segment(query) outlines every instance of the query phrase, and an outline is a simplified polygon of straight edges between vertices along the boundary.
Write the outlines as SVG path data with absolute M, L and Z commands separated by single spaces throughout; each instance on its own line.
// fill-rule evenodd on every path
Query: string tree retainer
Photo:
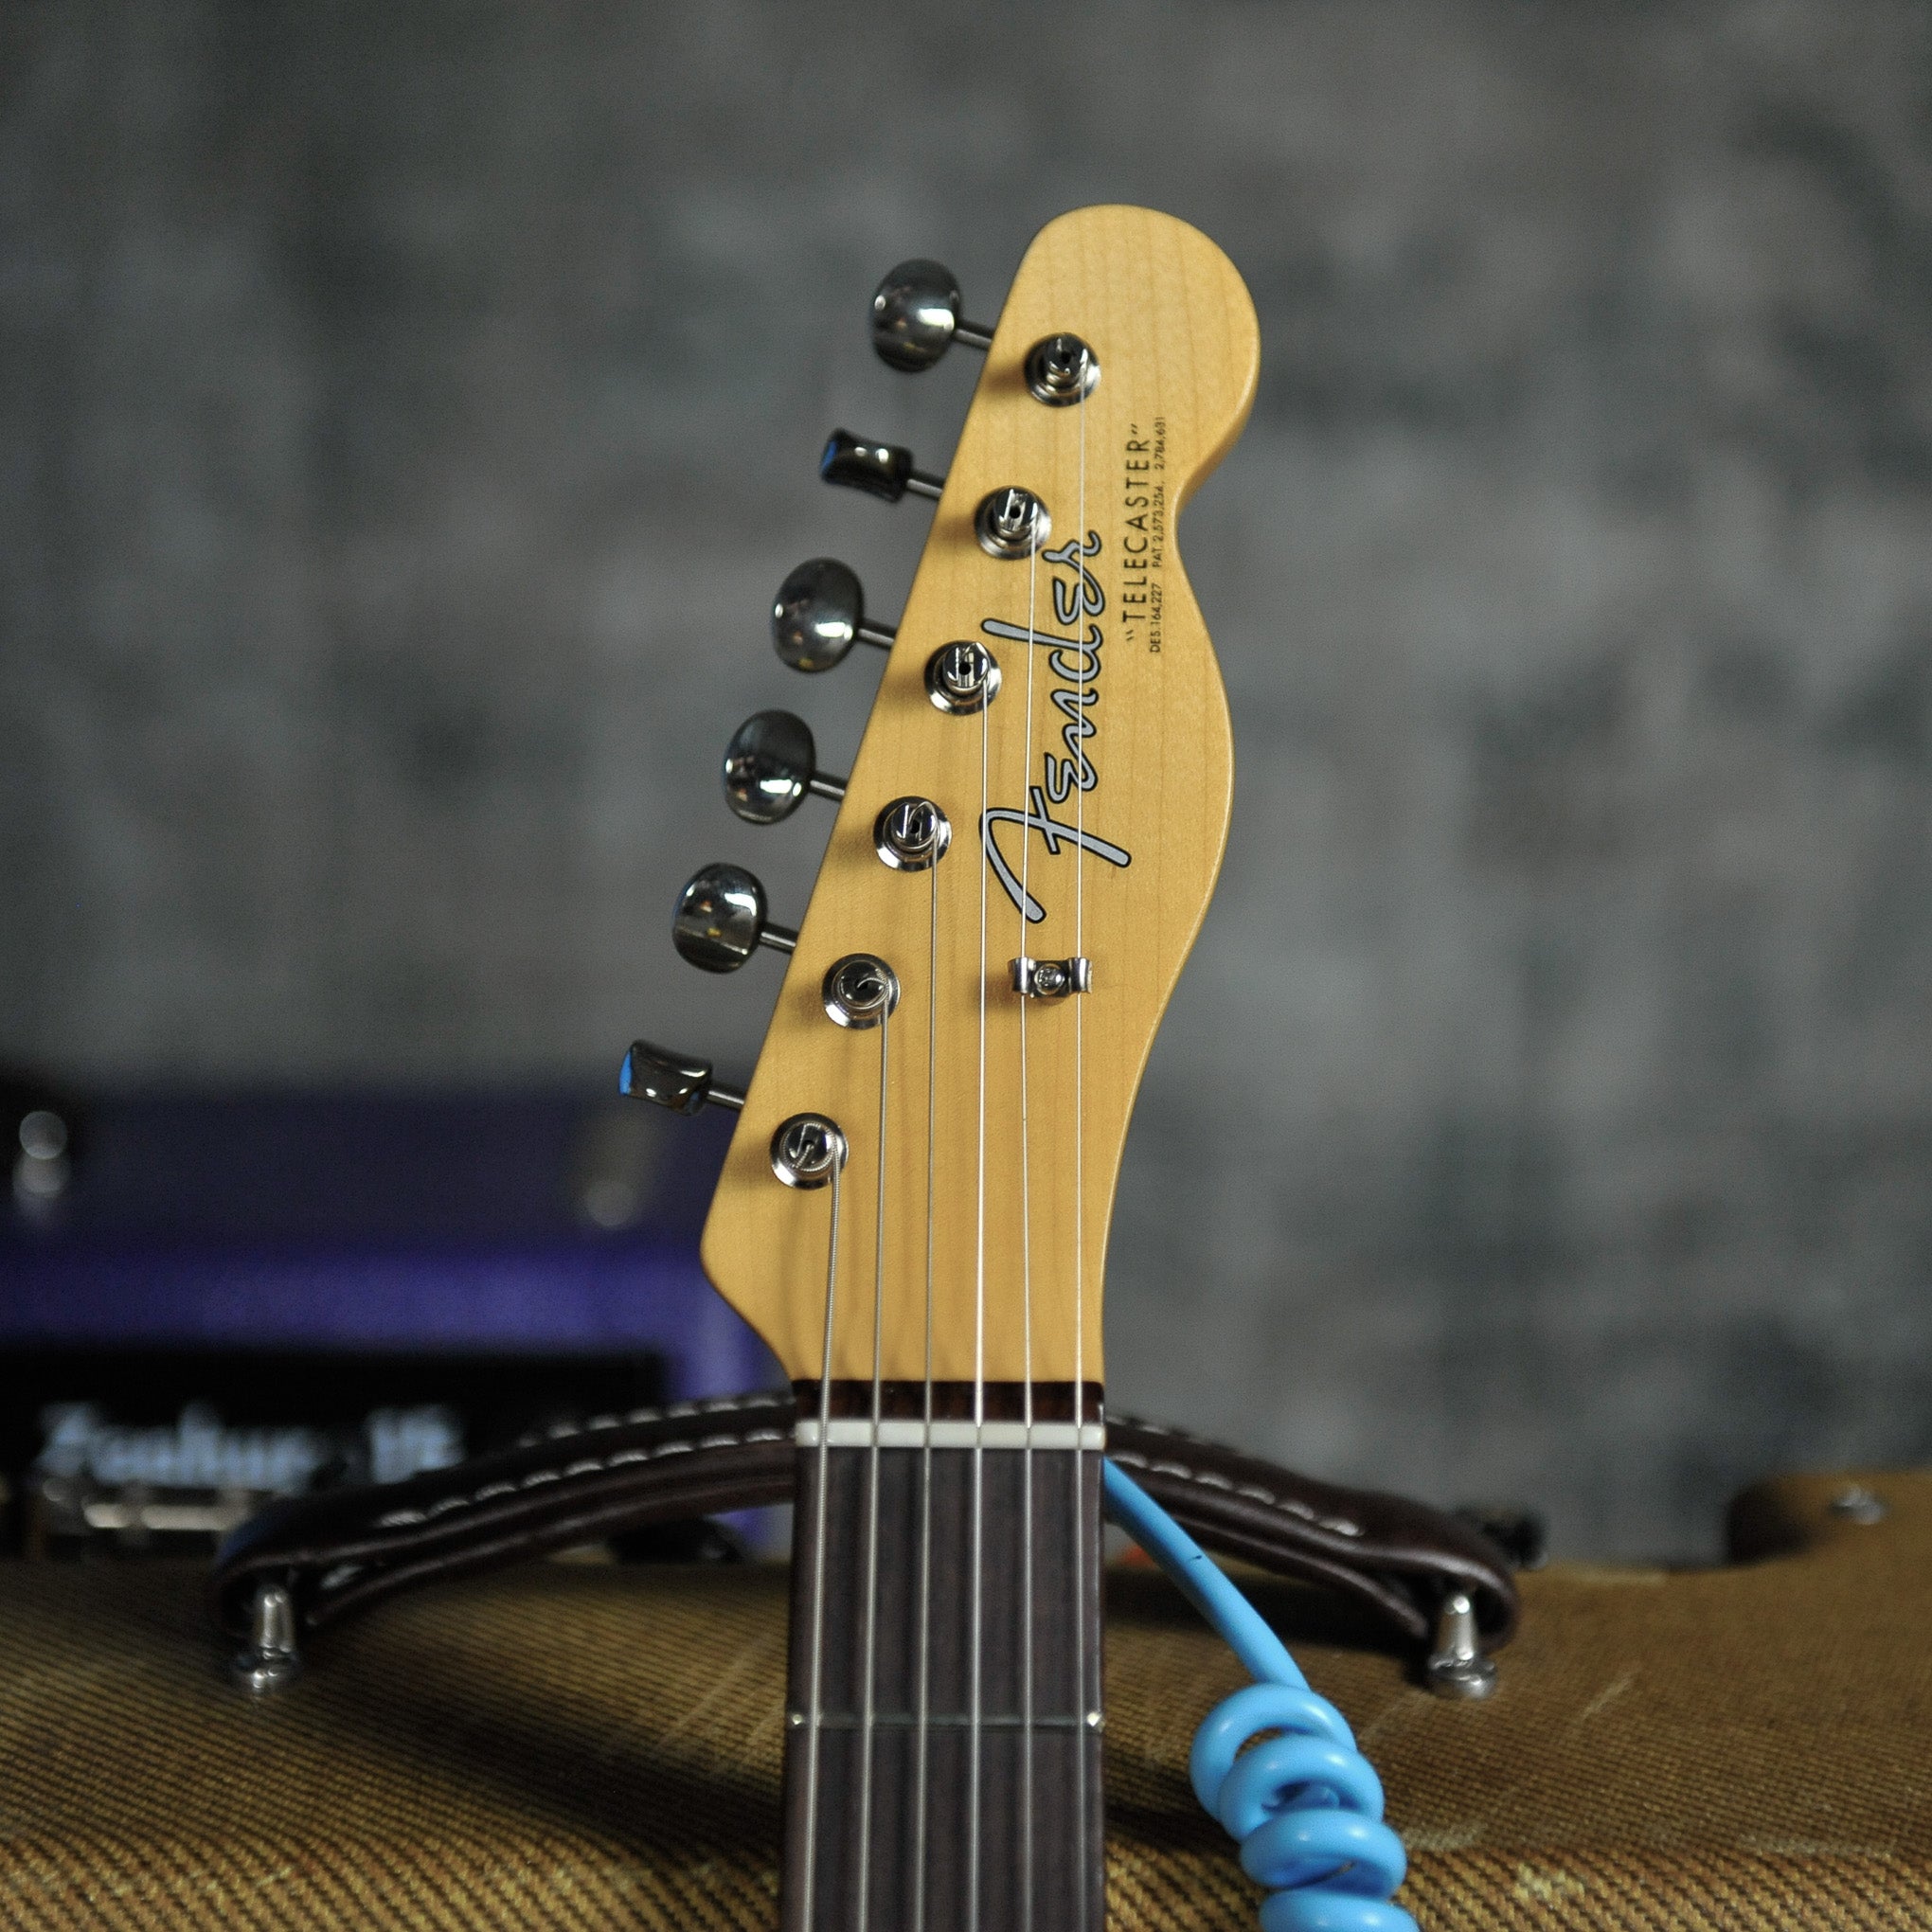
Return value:
M 1091 959 L 1080 956 L 1060 959 L 1036 959 L 1022 955 L 1009 962 L 1012 990 L 1024 998 L 1040 999 L 1061 999 L 1072 994 L 1088 993 L 1092 986 Z

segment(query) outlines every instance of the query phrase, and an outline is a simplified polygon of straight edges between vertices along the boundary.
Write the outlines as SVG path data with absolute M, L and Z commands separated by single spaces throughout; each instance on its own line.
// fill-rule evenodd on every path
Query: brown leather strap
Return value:
M 421 1583 L 484 1570 L 657 1524 L 792 1500 L 796 1477 L 795 1401 L 790 1391 L 684 1404 L 607 1419 L 396 1484 L 323 1493 L 275 1504 L 234 1531 L 218 1554 L 208 1595 L 211 1615 L 232 1636 L 244 1636 L 256 1585 L 268 1581 L 290 1587 L 299 1630 L 311 1635 L 372 1603 Z M 1460 1519 L 1403 1498 L 1324 1484 L 1175 1430 L 1111 1415 L 1107 1452 L 1208 1548 L 1346 1595 L 1400 1637 L 1418 1644 L 1429 1638 L 1441 1599 L 1458 1589 L 1473 1597 L 1485 1648 L 1503 1645 L 1514 1630 L 1518 1601 L 1506 1559 L 1487 1538 Z

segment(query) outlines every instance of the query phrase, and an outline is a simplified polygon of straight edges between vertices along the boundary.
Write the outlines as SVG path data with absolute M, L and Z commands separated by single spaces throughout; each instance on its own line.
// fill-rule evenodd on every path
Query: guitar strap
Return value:
M 784 1391 L 673 1404 L 595 1421 L 396 1484 L 336 1490 L 276 1503 L 235 1530 L 219 1551 L 206 1600 L 215 1622 L 233 1637 L 248 1637 L 258 1589 L 267 1584 L 287 1590 L 298 1638 L 419 1584 L 492 1569 L 650 1526 L 792 1501 L 796 1484 L 796 1398 Z M 1108 1453 L 1207 1548 L 1344 1596 L 1404 1645 L 1427 1645 L 1446 1601 L 1460 1594 L 1473 1602 L 1481 1648 L 1497 1649 L 1513 1634 L 1518 1603 L 1508 1557 L 1491 1539 L 1462 1518 L 1396 1496 L 1316 1481 L 1193 1436 L 1126 1417 L 1108 1418 Z

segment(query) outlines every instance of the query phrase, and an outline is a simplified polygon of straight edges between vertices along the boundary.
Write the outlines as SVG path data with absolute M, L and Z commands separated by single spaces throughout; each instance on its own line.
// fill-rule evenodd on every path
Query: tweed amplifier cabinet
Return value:
M 233 1690 L 205 1614 L 199 1565 L 0 1565 L 0 1923 L 41 1932 L 97 1926 L 367 1928 L 767 1928 L 776 1922 L 786 1581 L 776 1565 L 631 1568 L 543 1563 L 395 1598 L 318 1641 L 300 1682 L 254 1703 Z M 1745 1494 L 1732 1512 L 1733 1564 L 1699 1573 L 1557 1565 L 1521 1580 L 1522 1625 L 1486 1703 L 1432 1698 L 1368 1624 L 1328 1596 L 1268 1582 L 1254 1593 L 1379 1763 L 1412 1867 L 1400 1899 L 1425 1927 L 1901 1927 L 1932 1924 L 1932 1473 L 1780 1478 Z M 1188 1790 L 1184 1757 L 1199 1716 L 1242 1679 L 1238 1666 L 1157 1575 L 1119 1570 L 1108 1578 L 1108 1855 L 1112 1923 L 1125 1932 L 1252 1927 L 1258 1897 Z

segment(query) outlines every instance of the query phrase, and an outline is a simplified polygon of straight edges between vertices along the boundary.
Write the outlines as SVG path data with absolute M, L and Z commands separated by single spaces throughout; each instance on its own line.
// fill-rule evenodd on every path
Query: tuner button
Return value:
M 706 867 L 688 883 L 679 895 L 673 917 L 673 942 L 684 959 L 705 971 L 723 974 L 741 968 L 760 943 L 788 955 L 796 945 L 796 932 L 768 921 L 765 891 L 757 877 L 742 868 L 721 863 Z
M 898 502 L 908 491 L 936 500 L 942 494 L 943 479 L 915 468 L 911 450 L 902 446 L 864 439 L 842 428 L 831 432 L 818 463 L 822 478 L 830 483 L 859 490 L 888 502 Z
M 870 325 L 873 346 L 881 359 L 901 371 L 921 372 L 934 366 L 954 341 L 983 350 L 991 346 L 992 332 L 960 319 L 961 295 L 956 279 L 944 265 L 923 258 L 901 262 L 880 283 L 871 300 Z
M 785 710 L 767 710 L 754 715 L 739 727 L 728 745 L 723 767 L 724 790 L 730 808 L 742 820 L 766 826 L 786 818 L 810 792 L 838 802 L 845 795 L 845 781 L 820 774 L 815 768 L 815 746 L 806 723 Z
M 645 1040 L 635 1041 L 623 1059 L 619 1075 L 619 1093 L 648 1100 L 683 1115 L 695 1115 L 707 1103 L 734 1112 L 742 1111 L 744 1093 L 715 1080 L 712 1063 L 702 1058 L 678 1054 Z
M 812 559 L 794 569 L 778 589 L 772 611 L 773 642 L 782 660 L 795 670 L 817 673 L 841 662 L 855 640 L 889 650 L 896 636 L 894 627 L 866 622 L 861 581 L 847 565 L 830 558 Z

